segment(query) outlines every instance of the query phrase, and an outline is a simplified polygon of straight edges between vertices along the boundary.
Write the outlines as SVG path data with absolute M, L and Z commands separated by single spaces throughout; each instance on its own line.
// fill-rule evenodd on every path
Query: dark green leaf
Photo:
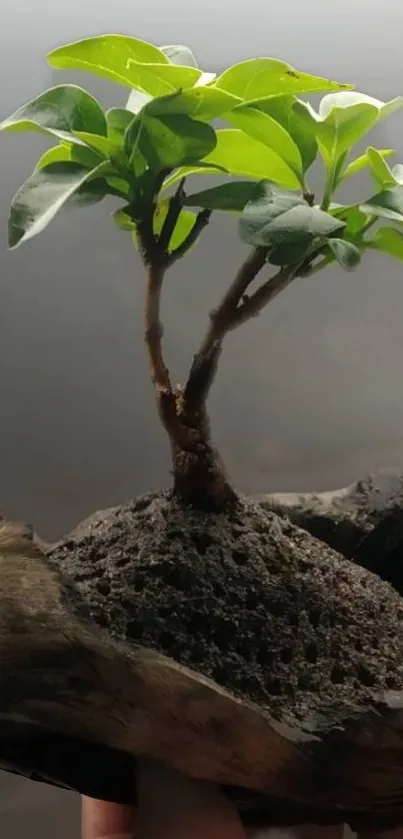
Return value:
M 281 190 L 270 184 L 265 184 L 265 198 L 247 204 L 240 220 L 240 235 L 242 240 L 250 244 L 277 249 L 281 247 L 283 254 L 288 246 L 298 249 L 303 253 L 305 248 L 316 238 L 326 238 L 345 226 L 343 222 L 315 207 L 311 207 L 299 196 L 287 191 Z
M 352 243 L 346 240 L 337 238 L 328 238 L 328 246 L 336 259 L 343 269 L 349 271 L 354 270 L 360 262 L 361 258 L 360 250 Z
M 380 251 L 397 258 L 403 261 L 403 234 L 400 230 L 390 227 L 382 227 L 376 231 L 368 244 Z
M 157 118 L 143 113 L 136 118 L 126 131 L 126 150 L 129 155 L 133 155 L 133 149 L 138 148 L 153 170 L 171 169 L 185 165 L 189 165 L 206 156 L 215 148 L 216 142 L 215 131 L 211 126 L 181 115 L 166 116 Z
M 258 199 L 264 192 L 264 188 L 262 184 L 249 181 L 229 181 L 229 182 L 188 196 L 183 200 L 184 205 L 206 209 L 239 212 L 243 210 L 245 206 L 249 201 Z
M 310 240 L 303 236 L 299 241 L 297 236 L 296 241 L 290 241 L 283 244 L 275 245 L 269 253 L 268 262 L 273 265 L 279 266 L 294 265 L 302 261 L 306 255 L 310 245 Z
M 79 143 L 80 139 L 70 136 L 75 132 L 87 132 L 101 137 L 106 135 L 107 131 L 105 114 L 97 101 L 84 90 L 74 85 L 61 85 L 52 88 L 24 105 L 0 124 L 0 130 L 17 132 L 24 131 L 37 131 L 50 134 L 62 139 Z
M 145 105 L 144 111 L 149 115 L 160 116 L 177 114 L 190 116 L 198 120 L 208 121 L 217 118 L 240 103 L 239 98 L 232 95 L 213 86 L 198 86 L 188 89 L 179 91 L 166 96 L 155 98 Z
M 382 217 L 400 222 L 403 222 L 403 186 L 400 185 L 383 191 L 375 195 L 365 203 L 361 205 L 360 209 L 364 212 L 378 217 Z
M 76 145 L 72 143 L 62 143 L 45 151 L 36 164 L 36 169 L 42 169 L 52 163 L 56 163 L 66 161 L 72 161 L 80 164 L 88 169 L 92 169 L 99 165 L 102 161 L 98 153 L 84 146 Z
M 127 128 L 133 120 L 133 114 L 128 110 L 121 108 L 111 108 L 106 112 L 107 126 L 107 134 L 111 149 L 114 151 L 123 150 L 124 144 L 124 135 Z
M 302 92 L 308 92 L 347 89 L 351 86 L 342 84 L 298 71 L 286 63 L 276 59 L 264 58 L 255 58 L 241 62 L 226 70 L 216 79 L 217 86 L 234 94 L 247 101 L 270 96 L 278 96 L 282 94 L 298 94 Z
M 222 129 L 217 131 L 217 145 L 214 151 L 207 156 L 205 162 L 223 167 L 233 176 L 249 177 L 258 180 L 270 180 L 285 187 L 298 189 L 300 185 L 298 178 L 281 157 L 273 150 L 238 129 Z
M 103 163 L 90 171 L 79 164 L 72 162 L 61 162 L 52 164 L 40 170 L 36 170 L 14 196 L 11 206 L 8 227 L 8 240 L 10 248 L 15 248 L 23 242 L 41 233 L 48 225 L 62 208 L 78 206 L 96 202 L 103 198 L 107 190 L 106 182 L 96 176 L 102 174 Z
M 76 69 L 91 72 L 125 86 L 141 90 L 154 96 L 158 96 L 171 92 L 181 87 L 192 86 L 201 75 L 201 71 L 195 68 L 173 65 L 162 51 L 150 44 L 137 39 L 121 35 L 104 35 L 78 41 L 61 47 L 48 54 L 48 63 L 53 67 L 59 69 Z

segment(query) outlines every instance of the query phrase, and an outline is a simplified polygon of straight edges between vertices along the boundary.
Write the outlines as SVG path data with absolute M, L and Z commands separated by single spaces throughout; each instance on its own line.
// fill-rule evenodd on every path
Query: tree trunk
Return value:
M 188 436 L 191 441 L 191 445 L 184 448 L 176 442 L 171 440 L 174 482 L 173 492 L 184 502 L 202 510 L 212 512 L 219 512 L 235 502 L 238 497 L 228 481 L 222 461 L 218 453 L 212 445 L 208 418 L 205 409 L 198 407 L 193 409 L 185 402 L 182 392 L 177 395 L 176 401 L 178 417 Z

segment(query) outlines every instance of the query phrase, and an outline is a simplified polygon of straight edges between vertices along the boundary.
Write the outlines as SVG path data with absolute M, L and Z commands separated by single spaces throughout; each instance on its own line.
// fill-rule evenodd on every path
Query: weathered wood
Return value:
M 273 493 L 260 495 L 258 499 L 264 508 L 281 516 L 287 516 L 294 523 L 344 556 L 376 574 L 393 585 L 403 595 L 403 472 L 401 468 L 388 468 L 369 475 L 341 489 L 326 492 L 288 493 Z
M 389 827 L 403 822 L 403 694 L 398 691 L 373 702 L 368 708 L 356 708 L 343 723 L 317 719 L 293 729 L 274 720 L 266 709 L 235 697 L 218 684 L 156 652 L 117 641 L 90 622 L 87 605 L 74 588 L 47 561 L 28 529 L 4 524 L 0 531 L 0 767 L 100 796 L 117 800 L 129 799 L 136 755 L 159 761 L 190 776 L 208 779 L 222 785 L 237 803 L 245 824 L 293 824 L 310 821 L 321 823 L 350 823 L 355 829 Z

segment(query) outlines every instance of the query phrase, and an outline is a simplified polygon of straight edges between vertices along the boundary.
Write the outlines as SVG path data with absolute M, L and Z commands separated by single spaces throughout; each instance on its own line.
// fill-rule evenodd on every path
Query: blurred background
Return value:
M 33 135 L 0 135 L 0 507 L 7 516 L 30 521 L 45 540 L 58 537 L 95 509 L 113 505 L 151 488 L 170 483 L 168 444 L 157 420 L 143 352 L 141 315 L 144 279 L 129 236 L 115 229 L 105 204 L 58 218 L 42 236 L 13 253 L 7 253 L 5 232 L 9 202 L 47 142 Z M 338 269 L 294 284 L 259 317 L 228 338 L 210 404 L 215 440 L 238 487 L 248 493 L 336 488 L 376 468 L 403 462 L 403 380 L 400 367 L 403 353 L 403 265 L 373 254 L 353 276 Z M 336 0 L 332 2 L 288 0 L 280 4 L 251 0 L 244 4 L 226 0 L 190 4 L 184 0 L 109 0 L 31 1 L 2 0 L 0 39 L 0 119 L 50 85 L 70 80 L 88 87 L 105 106 L 124 104 L 127 91 L 80 74 L 56 73 L 47 67 L 44 56 L 51 48 L 78 38 L 108 32 L 131 34 L 158 44 L 185 43 L 193 49 L 203 69 L 213 70 L 255 55 L 283 58 L 299 69 L 357 84 L 357 89 L 386 100 L 403 93 L 402 31 L 403 6 L 399 0 Z M 245 251 L 230 220 L 214 219 L 197 249 L 169 275 L 164 303 L 165 347 L 174 381 L 181 381 L 205 327 L 207 314 L 232 276 Z M 0 773 L 0 835 L 12 839 L 76 839 L 78 835 L 78 804 L 76 796 Z M 375 139 L 381 148 L 395 147 L 403 163 L 402 113 L 383 125 Z

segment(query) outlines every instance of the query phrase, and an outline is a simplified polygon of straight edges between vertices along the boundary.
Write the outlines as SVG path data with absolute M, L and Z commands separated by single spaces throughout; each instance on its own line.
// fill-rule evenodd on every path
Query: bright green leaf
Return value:
M 328 238 L 328 246 L 336 259 L 343 269 L 349 271 L 354 270 L 360 262 L 361 258 L 360 250 L 352 243 L 346 240 L 337 238 Z
M 340 180 L 345 180 L 349 177 L 362 171 L 369 166 L 369 161 L 368 156 L 366 151 L 365 153 L 354 160 L 345 168 L 344 172 L 342 172 Z M 378 154 L 385 158 L 389 157 L 395 154 L 395 151 L 391 149 L 384 149 L 380 150 L 377 150 Z
M 167 45 L 160 47 L 161 51 L 165 54 L 171 63 L 183 66 L 198 68 L 197 62 L 193 53 L 186 45 Z
M 240 103 L 240 99 L 231 94 L 212 86 L 200 86 L 178 91 L 173 94 L 153 99 L 145 106 L 144 111 L 148 114 L 154 116 L 175 115 L 186 115 L 198 120 L 209 121 L 219 117 Z
M 265 246 L 272 250 L 281 248 L 285 264 L 290 264 L 287 255 L 287 246 L 303 254 L 314 239 L 326 238 L 344 227 L 344 222 L 326 213 L 315 207 L 311 207 L 299 196 L 287 191 L 281 190 L 270 184 L 265 184 L 265 197 L 247 204 L 240 219 L 239 231 L 242 240 L 252 245 Z
M 397 182 L 390 168 L 379 151 L 372 147 L 368 147 L 366 151 L 369 166 L 376 182 L 379 187 L 383 189 L 397 185 Z
M 310 108 L 312 114 L 316 118 L 317 124 L 316 134 L 320 150 L 326 165 L 336 164 L 340 157 L 344 154 L 374 126 L 378 118 L 379 112 L 375 106 L 367 103 L 360 103 L 351 106 L 324 108 L 317 114 Z M 324 98 L 321 103 L 321 108 L 325 100 L 330 100 L 331 96 Z
M 137 147 L 153 170 L 171 169 L 184 165 L 189 165 L 206 156 L 216 147 L 216 135 L 214 129 L 209 125 L 192 119 L 186 116 L 178 115 L 155 117 L 144 113 L 135 118 L 126 132 L 126 152 L 132 156 L 132 150 Z
M 303 170 L 301 156 L 298 148 L 294 141 L 282 125 L 265 112 L 252 107 L 243 105 L 237 107 L 225 116 L 226 120 L 247 134 L 265 145 L 277 153 L 294 173 L 301 185 L 303 179 L 302 174 Z
M 118 228 L 123 231 L 128 232 L 133 232 L 136 227 L 135 223 L 129 214 L 124 211 L 125 210 L 120 208 L 113 212 L 112 216 Z
M 73 133 L 83 131 L 99 136 L 105 136 L 107 131 L 105 114 L 96 100 L 84 90 L 74 85 L 61 85 L 52 88 L 25 104 L 0 124 L 0 130 L 13 132 L 32 131 L 50 134 L 59 138 L 79 143 L 79 139 L 74 140 Z
M 194 175 L 217 175 L 221 173 L 228 174 L 228 171 L 223 167 L 213 165 L 200 161 L 195 166 L 184 166 L 177 169 L 173 174 L 168 176 L 164 181 L 162 189 L 165 190 L 171 187 L 184 178 Z
M 247 101 L 270 96 L 278 96 L 282 94 L 299 94 L 303 92 L 313 92 L 346 89 L 351 86 L 342 84 L 298 71 L 286 63 L 276 59 L 264 58 L 255 58 L 241 62 L 226 70 L 216 79 L 217 86 Z
M 403 260 L 403 234 L 400 230 L 390 227 L 380 227 L 374 234 L 368 244 L 374 247 L 378 250 L 396 258 Z
M 205 209 L 235 212 L 241 212 L 249 201 L 258 199 L 264 192 L 264 187 L 261 183 L 257 183 L 252 181 L 228 181 L 228 182 L 215 187 L 198 192 L 188 196 L 183 200 L 183 205 Z
M 360 209 L 364 212 L 375 216 L 397 221 L 403 223 L 403 185 L 397 186 L 380 192 L 361 205 Z
M 248 104 L 252 107 L 268 115 L 283 127 L 297 147 L 302 161 L 302 170 L 304 174 L 312 164 L 316 157 L 318 148 L 316 137 L 316 121 L 313 117 L 306 103 L 287 94 L 286 96 L 274 96 L 264 99 L 256 100 Z
M 309 106 L 311 112 L 317 122 L 317 135 L 322 155 L 327 165 L 332 161 L 337 161 L 341 154 L 346 152 L 372 128 L 378 122 L 403 105 L 403 97 L 399 97 L 386 103 L 367 95 L 353 91 L 345 91 L 326 95 L 321 101 L 318 114 Z
M 274 151 L 238 129 L 222 129 L 217 131 L 217 145 L 214 151 L 205 158 L 206 163 L 224 167 L 231 175 L 248 177 L 259 180 L 267 179 L 288 188 L 295 189 L 300 187 L 299 179 L 281 157 Z
M 106 182 L 96 177 L 103 172 L 103 164 L 90 171 L 79 164 L 71 162 L 58 162 L 36 171 L 17 192 L 12 201 L 8 226 L 8 240 L 10 248 L 15 248 L 23 242 L 37 235 L 43 231 L 63 207 L 80 206 L 98 201 L 103 198 L 106 192 Z
M 159 96 L 182 87 L 192 86 L 202 73 L 195 68 L 180 66 L 170 63 L 168 57 L 158 48 L 137 39 L 121 35 L 105 35 L 78 41 L 61 47 L 48 54 L 48 63 L 53 67 L 59 69 L 75 69 L 90 72 L 129 87 L 138 89 L 154 96 Z
M 183 242 L 192 230 L 196 220 L 196 213 L 186 210 L 182 210 L 180 214 L 173 233 L 168 245 L 168 252 L 175 251 Z M 161 199 L 158 204 L 154 214 L 153 225 L 154 232 L 158 235 L 160 234 L 169 208 L 169 199 Z

